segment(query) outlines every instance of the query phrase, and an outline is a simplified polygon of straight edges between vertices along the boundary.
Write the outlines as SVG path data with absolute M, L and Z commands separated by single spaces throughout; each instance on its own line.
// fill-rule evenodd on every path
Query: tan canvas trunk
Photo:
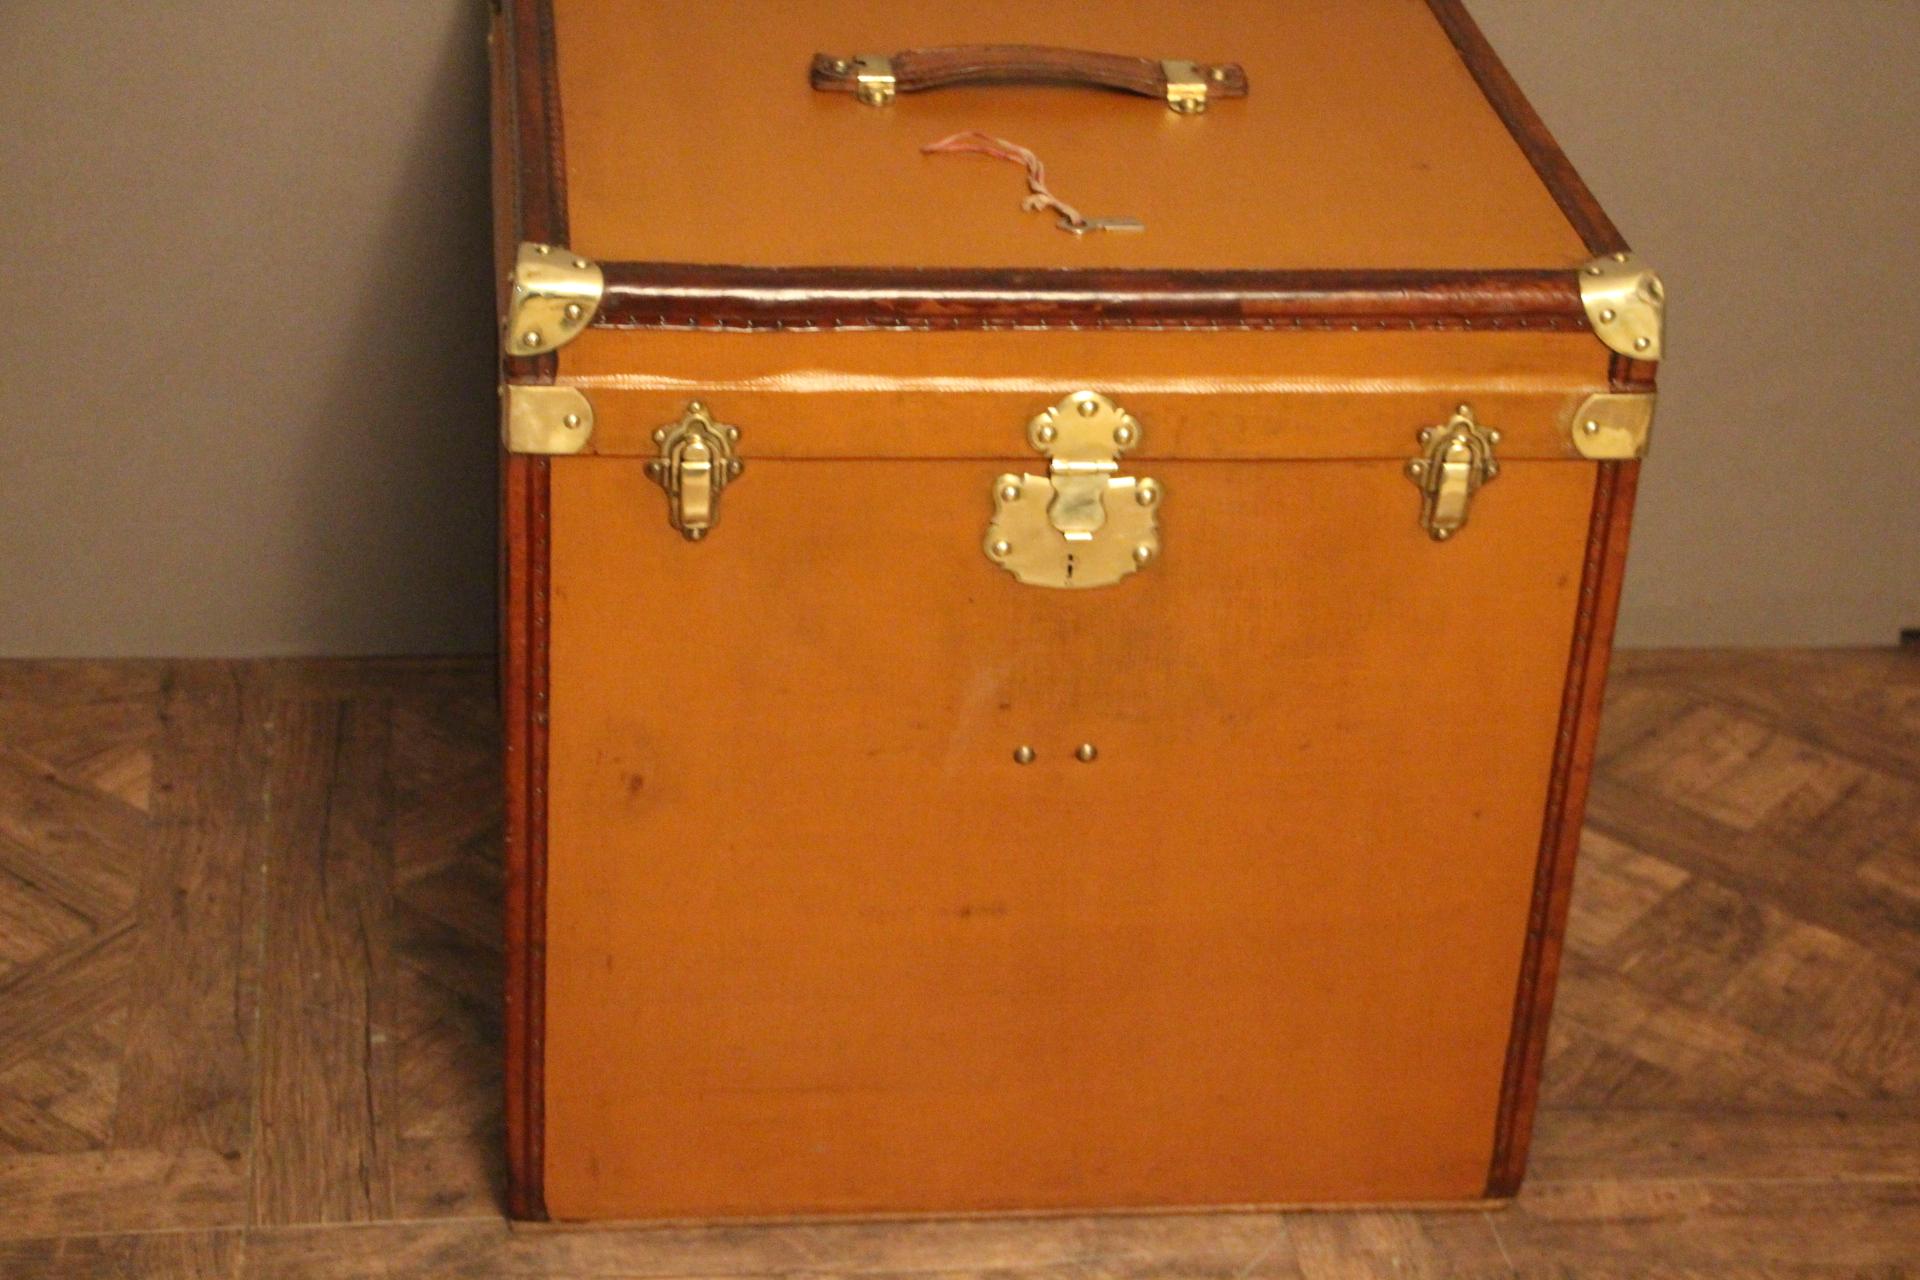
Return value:
M 804 5 L 504 0 L 494 36 L 503 373 L 511 1163 L 516 1214 L 581 1220 L 1464 1201 L 1510 1196 L 1521 1175 L 1660 335 L 1660 289 L 1582 187 L 1456 0 L 1082 4 L 1061 0 L 830 0 Z M 1031 151 L 1069 212 L 1140 220 L 1132 232 L 1022 208 L 1028 174 L 993 157 L 922 149 L 973 132 Z

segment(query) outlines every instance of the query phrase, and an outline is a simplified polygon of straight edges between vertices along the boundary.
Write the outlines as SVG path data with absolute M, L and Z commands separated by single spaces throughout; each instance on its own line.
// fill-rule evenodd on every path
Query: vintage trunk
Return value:
M 1084 4 L 1083 0 L 825 0 L 817 4 L 501 0 L 494 41 L 504 392 L 504 674 L 508 795 L 508 1115 L 514 1214 L 570 1220 L 1471 1201 L 1509 1197 L 1521 1180 L 1660 337 L 1661 292 L 1582 185 L 1456 0 Z M 1011 164 L 920 149 L 966 129 L 1031 148 L 1060 196 L 1092 215 L 1137 217 L 1145 231 L 1063 231 Z

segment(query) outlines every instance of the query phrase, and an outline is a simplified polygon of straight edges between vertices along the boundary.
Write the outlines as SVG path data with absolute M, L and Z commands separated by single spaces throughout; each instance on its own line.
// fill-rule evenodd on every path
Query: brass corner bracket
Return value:
M 1421 525 L 1434 541 L 1446 541 L 1466 525 L 1474 493 L 1500 473 L 1493 449 L 1501 440 L 1500 431 L 1479 425 L 1470 405 L 1461 404 L 1444 425 L 1421 428 L 1417 437 L 1424 455 L 1409 461 L 1404 468 L 1408 477 L 1423 493 Z
M 1583 304 L 1593 331 L 1605 345 L 1617 353 L 1640 360 L 1659 361 L 1662 357 L 1664 318 L 1664 288 L 1658 275 L 1630 253 L 1622 252 L 1596 258 L 1580 268 L 1579 283 Z
M 590 441 L 595 423 L 592 405 L 582 392 L 570 386 L 506 384 L 501 387 L 503 403 L 503 443 L 510 453 L 543 455 L 565 455 L 579 453 Z
M 519 248 L 511 279 L 511 291 L 503 334 L 503 351 L 509 356 L 529 356 L 552 352 L 572 340 L 590 323 L 604 294 L 604 275 L 600 267 L 564 248 L 524 242 Z
M 1651 392 L 1599 393 L 1588 397 L 1578 408 L 1571 421 L 1571 440 L 1582 457 L 1597 460 L 1630 460 L 1644 457 L 1648 449 L 1657 396 Z

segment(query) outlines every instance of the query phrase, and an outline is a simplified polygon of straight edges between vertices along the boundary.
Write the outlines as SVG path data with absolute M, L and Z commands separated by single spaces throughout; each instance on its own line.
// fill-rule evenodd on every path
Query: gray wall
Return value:
M 0 8 L 0 229 L 0 290 L 14 317 L 0 353 L 0 653 L 30 655 L 349 653 L 484 650 L 491 642 L 493 459 L 486 213 L 484 15 L 481 0 L 172 0 L 7 0 Z M 1911 131 L 1920 117 L 1920 4 L 1890 0 L 1694 0 L 1664 6 L 1615 0 L 1473 0 L 1476 13 L 1630 239 L 1662 267 L 1672 299 L 1662 415 L 1643 493 L 1622 631 L 1628 643 L 1885 643 L 1920 620 L 1920 189 Z
M 476 651 L 491 645 L 494 412 L 486 127 L 485 4 L 479 0 L 165 0 L 5 0 L 0 5 L 0 292 L 14 315 L 0 353 L 0 652 L 29 655 L 168 655 Z
M 1641 644 L 1886 644 L 1920 621 L 1920 150 L 1920 4 L 1909 0 L 1561 0 L 1468 0 L 1493 42 L 1629 240 L 1659 266 L 1669 291 L 1668 336 L 1653 454 L 1644 472 L 1622 618 L 1622 641 Z

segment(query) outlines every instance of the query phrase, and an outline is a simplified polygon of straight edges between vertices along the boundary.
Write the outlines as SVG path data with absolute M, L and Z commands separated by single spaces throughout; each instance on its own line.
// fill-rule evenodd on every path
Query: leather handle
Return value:
M 1194 63 L 1034 45 L 970 45 L 906 50 L 889 55 L 814 55 L 810 77 L 815 91 L 853 92 L 872 105 L 885 105 L 897 93 L 911 93 L 954 85 L 1015 82 L 1064 84 L 1109 89 L 1162 100 L 1179 112 L 1202 111 L 1210 99 L 1246 96 L 1249 82 L 1238 63 Z

